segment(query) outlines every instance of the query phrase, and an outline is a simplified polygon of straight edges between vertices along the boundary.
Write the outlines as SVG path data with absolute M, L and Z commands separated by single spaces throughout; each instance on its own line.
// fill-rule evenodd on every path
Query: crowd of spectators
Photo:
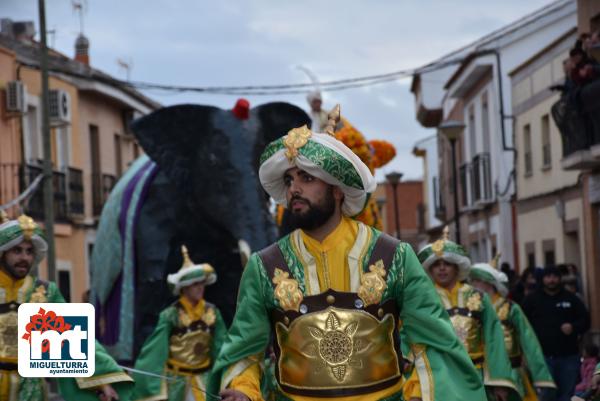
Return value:
M 594 370 L 598 361 L 598 347 L 593 343 L 591 335 L 585 333 L 590 329 L 590 315 L 581 298 L 582 291 L 580 276 L 576 266 L 572 264 L 563 264 L 555 266 L 547 266 L 543 268 L 528 267 L 519 277 L 509 274 L 510 298 L 521 305 L 537 336 L 543 351 L 548 366 L 558 388 L 541 395 L 542 401 L 569 401 L 573 395 L 581 395 L 590 389 Z M 502 266 L 502 270 L 510 272 L 509 266 Z
M 600 61 L 595 53 L 600 45 L 600 29 L 590 34 L 586 33 L 581 34 L 577 40 L 574 46 L 569 53 L 569 57 L 563 61 L 563 66 L 565 74 L 565 82 L 563 86 L 554 87 L 552 88 L 562 90 L 565 94 L 570 94 L 578 88 L 582 87 L 591 82 L 600 78 Z

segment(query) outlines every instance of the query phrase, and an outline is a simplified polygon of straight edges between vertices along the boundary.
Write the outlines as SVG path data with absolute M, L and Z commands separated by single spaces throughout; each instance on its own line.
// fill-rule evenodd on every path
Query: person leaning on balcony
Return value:
M 499 254 L 491 263 L 475 263 L 471 268 L 469 276 L 472 286 L 489 295 L 504 332 L 504 341 L 517 381 L 520 391 L 524 394 L 523 401 L 537 401 L 538 397 L 535 388 L 541 393 L 543 389 L 550 388 L 555 390 L 556 387 L 545 361 L 543 352 L 533 329 L 519 305 L 506 298 L 508 291 L 506 286 L 508 279 L 505 274 L 496 269 Z
M 419 261 L 430 276 L 435 285 L 439 297 L 449 316 L 458 337 L 468 352 L 473 364 L 479 371 L 488 392 L 488 399 L 501 401 L 514 400 L 520 400 L 522 395 L 518 389 L 516 376 L 512 369 L 504 343 L 504 335 L 501 324 L 487 294 L 483 293 L 464 282 L 469 274 L 471 263 L 466 251 L 462 246 L 448 239 L 448 226 L 444 230 L 442 238 L 424 247 L 418 254 Z
M 277 400 L 312 401 L 322 400 L 339 401 L 417 400 L 432 401 L 486 400 L 482 382 L 457 338 L 433 288 L 410 246 L 351 218 L 361 212 L 376 187 L 376 182 L 367 166 L 346 146 L 333 135 L 337 115 L 332 114 L 325 133 L 312 132 L 305 126 L 291 130 L 284 136 L 268 145 L 262 155 L 259 172 L 261 184 L 276 202 L 288 206 L 297 229 L 265 249 L 252 255 L 244 270 L 239 289 L 236 314 L 215 366 L 215 371 L 222 371 L 221 395 L 225 401 L 261 400 L 260 379 L 265 376 L 260 365 L 272 336 L 276 356 L 275 371 Z M 413 362 L 414 369 L 404 371 L 402 348 Z
M 41 378 L 23 378 L 18 375 L 18 358 L 17 337 L 15 331 L 17 324 L 17 309 L 21 303 L 65 303 L 64 299 L 54 282 L 44 281 L 30 274 L 31 269 L 43 260 L 47 251 L 47 244 L 43 232 L 33 219 L 23 214 L 16 220 L 9 220 L 5 213 L 0 210 L 0 401 L 42 401 L 48 399 L 46 382 Z M 58 379 L 60 394 L 67 400 L 83 401 L 100 399 L 104 401 L 129 399 L 133 380 L 121 370 L 100 344 L 96 341 L 95 362 L 95 374 L 89 378 L 70 378 Z

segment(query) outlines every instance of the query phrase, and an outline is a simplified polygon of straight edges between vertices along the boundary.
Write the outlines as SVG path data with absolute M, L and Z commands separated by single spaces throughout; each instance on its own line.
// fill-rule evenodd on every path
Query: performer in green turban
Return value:
M 144 344 L 135 365 L 135 369 L 140 372 L 146 372 L 150 374 L 134 373 L 135 388 L 132 400 L 204 401 L 219 392 L 218 378 L 214 377 L 211 369 L 226 334 L 226 326 L 217 307 L 204 300 L 204 287 L 216 283 L 217 276 L 212 266 L 208 264 L 194 264 L 189 257 L 187 249 L 182 246 L 183 265 L 177 273 L 168 276 L 167 280 L 174 293 L 179 299 L 160 313 L 156 328 Z
M 462 246 L 448 239 L 448 228 L 446 227 L 442 238 L 424 247 L 418 254 L 419 260 L 435 284 L 437 292 L 448 314 L 456 332 L 460 340 L 468 352 L 473 364 L 481 373 L 490 400 L 521 400 L 521 395 L 515 382 L 509 359 L 505 348 L 502 327 L 488 296 L 464 282 L 468 277 L 471 263 L 466 251 Z
M 5 213 L 0 210 L 0 400 L 13 401 L 45 401 L 49 397 L 46 382 L 41 378 L 24 378 L 18 375 L 18 351 L 16 330 L 18 306 L 23 303 L 65 303 L 64 299 L 54 282 L 44 281 L 30 274 L 31 269 L 43 260 L 47 251 L 47 245 L 43 232 L 33 219 L 24 215 L 15 220 L 9 220 Z M 121 370 L 100 344 L 96 341 L 95 362 L 95 373 L 91 378 L 58 379 L 59 391 L 66 401 L 82 401 L 103 399 L 107 401 L 119 399 L 127 400 L 130 395 L 133 380 Z
M 472 285 L 479 290 L 488 294 L 503 328 L 506 349 L 515 373 L 514 377 L 519 379 L 517 383 L 525 401 L 537 401 L 538 397 L 535 388 L 557 388 L 546 364 L 542 350 L 535 333 L 519 305 L 505 298 L 508 292 L 506 285 L 508 279 L 505 274 L 496 268 L 499 255 L 491 263 L 477 263 L 472 266 L 470 272 L 470 280 Z
M 424 272 L 410 246 L 351 218 L 361 212 L 376 187 L 376 182 L 370 171 L 354 153 L 332 135 L 339 111 L 336 116 L 331 114 L 326 133 L 313 133 L 306 126 L 290 130 L 286 135 L 267 146 L 260 160 L 259 178 L 263 187 L 276 202 L 289 208 L 296 230 L 265 249 L 252 255 L 242 276 L 235 317 L 214 369 L 222 370 L 221 393 L 224 400 L 260 400 L 261 362 L 272 337 L 275 354 L 276 399 L 297 401 L 328 400 L 360 401 L 367 400 L 418 400 L 431 401 L 486 400 L 481 380 L 460 343 L 430 281 Z M 401 347 L 408 349 L 414 368 L 405 372 Z M 404 331 L 404 344 L 400 344 L 399 327 Z

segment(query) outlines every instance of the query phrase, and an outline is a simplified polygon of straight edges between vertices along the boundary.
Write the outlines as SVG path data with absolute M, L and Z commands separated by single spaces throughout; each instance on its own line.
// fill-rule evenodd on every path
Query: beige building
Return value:
M 55 280 L 67 299 L 78 302 L 89 287 L 89 267 L 97 223 L 105 200 L 119 177 L 141 152 L 127 126 L 131 119 L 156 109 L 159 105 L 136 91 L 111 83 L 111 77 L 90 66 L 88 52 L 89 41 L 81 35 L 77 41 L 77 56 L 73 59 L 50 50 L 50 96 L 51 132 L 55 213 L 56 277 L 48 278 L 45 263 L 40 268 L 39 274 L 42 278 Z M 27 188 L 42 171 L 43 148 L 41 124 L 41 76 L 39 68 L 39 50 L 31 35 L 16 36 L 13 32 L 33 31 L 33 24 L 3 20 L 0 36 L 0 145 L 0 206 L 14 199 Z M 44 221 L 41 184 L 27 204 L 20 206 L 39 222 Z M 12 207 L 8 213 L 13 216 L 19 213 L 21 207 Z
M 517 150 L 517 207 L 519 258 L 523 267 L 550 265 L 560 263 L 572 263 L 581 269 L 586 270 L 583 234 L 583 218 L 582 187 L 577 171 L 564 171 L 561 166 L 562 150 L 562 140 L 550 112 L 551 107 L 559 98 L 559 93 L 550 91 L 549 86 L 562 84 L 565 78 L 563 63 L 576 39 L 576 32 L 575 28 L 563 36 L 511 72 L 513 111 L 515 119 L 515 146 Z
M 557 116 L 560 122 L 560 129 L 562 140 L 561 158 L 560 165 L 564 171 L 577 175 L 582 188 L 581 197 L 582 210 L 580 240 L 584 242 L 585 252 L 582 256 L 584 267 L 583 272 L 585 299 L 590 310 L 593 331 L 598 335 L 600 328 L 600 274 L 597 267 L 600 263 L 600 101 L 600 80 L 595 80 L 582 87 L 575 95 L 575 103 L 563 100 L 554 102 L 547 110 Z M 577 0 L 577 34 L 589 33 L 600 29 L 600 3 L 596 0 Z

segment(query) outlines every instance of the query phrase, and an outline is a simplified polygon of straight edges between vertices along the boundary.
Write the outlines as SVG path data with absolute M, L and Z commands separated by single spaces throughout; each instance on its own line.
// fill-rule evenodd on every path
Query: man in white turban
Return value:
M 55 282 L 42 280 L 30 274 L 32 268 L 36 266 L 45 258 L 48 247 L 42 230 L 31 217 L 24 215 L 15 220 L 9 220 L 4 212 L 0 210 L 0 400 L 13 401 L 40 401 L 48 399 L 47 386 L 43 378 L 29 378 L 21 377 L 18 372 L 18 351 L 16 331 L 18 306 L 23 303 L 61 303 L 65 301 Z M 100 344 L 96 342 L 95 357 L 95 372 L 93 377 L 76 379 L 67 378 L 59 379 L 59 391 L 66 400 L 77 400 L 86 401 L 99 399 L 106 401 L 130 398 L 132 379 L 121 370 Z
M 312 132 L 306 126 L 290 130 L 287 135 L 269 144 L 260 159 L 259 177 L 262 185 L 275 201 L 288 207 L 297 229 L 274 244 L 251 256 L 241 280 L 236 315 L 216 363 L 215 370 L 222 370 L 221 395 L 225 401 L 260 400 L 261 362 L 272 335 L 275 358 L 276 400 L 341 400 L 348 401 L 371 400 L 442 400 L 449 401 L 485 399 L 482 383 L 454 332 L 430 281 L 424 272 L 410 246 L 352 219 L 362 210 L 376 187 L 374 178 L 367 167 L 351 150 L 331 135 L 337 119 L 331 117 L 325 134 Z M 404 363 L 402 348 L 413 364 Z M 402 326 L 403 345 L 397 331 Z

